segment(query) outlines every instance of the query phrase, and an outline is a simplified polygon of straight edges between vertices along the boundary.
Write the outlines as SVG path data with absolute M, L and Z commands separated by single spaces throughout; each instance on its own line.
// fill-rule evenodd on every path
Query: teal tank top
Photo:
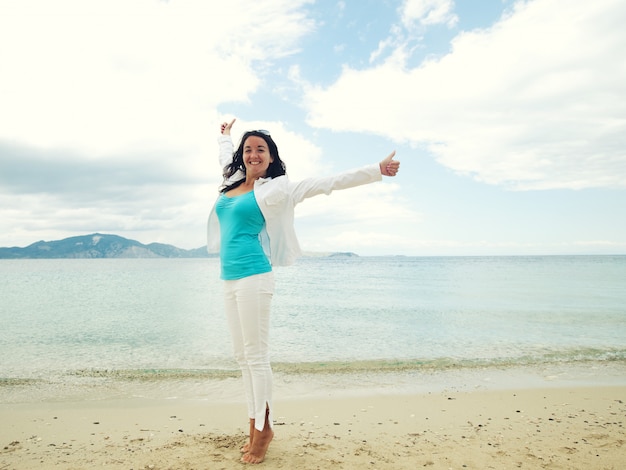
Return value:
M 219 198 L 216 207 L 216 211 L 220 225 L 220 244 L 221 278 L 225 280 L 234 280 L 257 274 L 266 273 L 272 270 L 270 262 L 265 254 L 260 241 L 259 235 L 265 224 L 265 220 L 254 196 L 254 190 L 240 195 L 229 197 L 222 193 Z

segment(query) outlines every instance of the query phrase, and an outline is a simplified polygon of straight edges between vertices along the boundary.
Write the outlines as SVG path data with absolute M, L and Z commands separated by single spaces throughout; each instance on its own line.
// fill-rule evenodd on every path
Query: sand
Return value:
M 406 395 L 395 394 L 349 397 L 284 400 L 275 403 L 275 438 L 260 469 L 417 469 L 622 469 L 626 468 L 626 386 L 607 386 L 427 393 Z M 251 466 L 239 462 L 239 448 L 245 441 L 245 411 L 242 405 L 229 403 L 210 403 L 197 400 L 154 400 L 138 399 L 0 405 L 0 470 L 19 469 L 238 469 Z

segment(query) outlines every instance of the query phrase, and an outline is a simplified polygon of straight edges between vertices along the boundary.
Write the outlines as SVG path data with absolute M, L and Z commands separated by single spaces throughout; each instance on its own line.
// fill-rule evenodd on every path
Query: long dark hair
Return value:
M 242 178 L 229 185 L 225 185 L 221 188 L 221 192 L 224 193 L 237 187 L 245 181 L 246 170 L 243 159 L 243 148 L 248 137 L 254 136 L 262 138 L 268 146 L 269 152 L 273 160 L 270 164 L 267 171 L 266 177 L 273 178 L 286 174 L 286 165 L 280 158 L 277 146 L 269 134 L 265 131 L 252 130 L 245 133 L 242 137 L 239 145 L 233 156 L 232 162 L 224 167 L 223 176 L 225 182 L 239 171 L 243 173 Z

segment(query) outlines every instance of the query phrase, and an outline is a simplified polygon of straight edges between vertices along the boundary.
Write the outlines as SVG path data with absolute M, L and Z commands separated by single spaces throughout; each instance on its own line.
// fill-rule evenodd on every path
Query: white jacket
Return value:
M 301 252 L 294 228 L 294 210 L 296 205 L 305 199 L 320 194 L 329 194 L 334 190 L 345 189 L 382 180 L 382 177 L 378 163 L 332 176 L 316 178 L 310 178 L 297 182 L 290 181 L 286 175 L 273 178 L 261 178 L 256 181 L 254 187 L 255 198 L 265 219 L 265 229 L 261 232 L 260 237 L 264 250 L 273 266 L 292 265 Z M 220 227 L 214 204 L 208 220 L 207 235 L 207 248 L 210 253 L 218 253 L 220 246 Z M 220 164 L 224 167 L 232 160 L 233 152 L 233 145 L 230 136 L 222 135 L 218 140 L 220 147 Z M 241 178 L 244 174 L 236 174 L 231 180 L 235 181 Z

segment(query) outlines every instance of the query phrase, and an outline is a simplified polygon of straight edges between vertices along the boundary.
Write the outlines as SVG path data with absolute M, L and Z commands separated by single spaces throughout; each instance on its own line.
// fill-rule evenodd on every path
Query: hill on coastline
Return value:
M 38 241 L 26 247 L 0 247 L 0 259 L 47 259 L 80 258 L 84 259 L 93 258 L 208 258 L 218 256 L 207 252 L 206 246 L 189 250 L 183 249 L 167 244 L 157 243 L 143 244 L 135 240 L 128 239 L 117 235 L 95 233 L 89 235 L 77 236 L 55 241 Z M 309 252 L 302 255 L 306 257 L 326 257 L 330 258 L 359 257 L 355 253 L 347 252 L 313 253 Z
M 95 233 L 88 235 L 72 237 L 54 241 L 38 241 L 26 247 L 20 247 L 0 248 L 0 259 L 43 259 L 72 258 L 206 258 L 210 256 L 205 247 L 189 250 L 178 248 L 172 245 L 157 243 L 152 243 L 145 245 L 137 241 L 115 235 Z

